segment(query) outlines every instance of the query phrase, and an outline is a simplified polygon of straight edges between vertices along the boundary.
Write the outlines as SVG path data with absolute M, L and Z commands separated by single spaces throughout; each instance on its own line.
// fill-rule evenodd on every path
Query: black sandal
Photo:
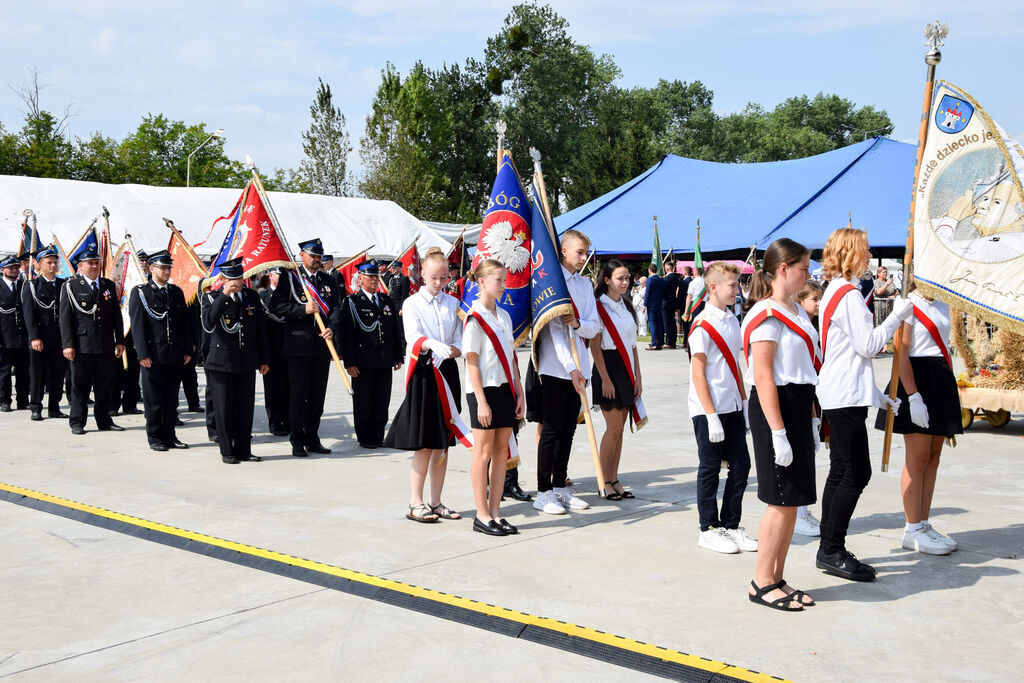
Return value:
M 633 493 L 624 489 L 620 495 L 621 499 L 634 499 L 635 497 Z M 617 480 L 613 482 L 605 482 L 614 488 L 615 484 L 621 486 L 620 480 Z
M 787 605 L 795 601 L 799 603 L 801 602 L 796 596 L 798 592 L 770 601 L 766 600 L 763 596 L 772 591 L 780 588 L 786 583 L 783 581 L 760 588 L 751 580 L 750 585 L 755 591 L 754 595 L 748 594 L 748 599 L 752 602 L 774 609 L 787 612 L 799 612 L 804 610 L 804 605 L 795 608 Z
M 406 515 L 407 519 L 423 523 L 437 523 L 439 520 L 438 516 L 430 510 L 429 506 L 422 504 L 409 506 L 409 511 Z
M 604 483 L 611 489 L 611 493 L 609 493 L 604 497 L 608 500 L 615 501 L 621 501 L 623 498 L 623 496 L 614 490 L 613 485 L 612 487 L 613 482 L 607 481 Z
M 816 602 L 803 590 L 794 589 L 794 592 L 789 594 L 789 597 L 795 600 L 804 607 L 812 607 L 816 605 Z M 786 581 L 783 580 L 777 585 L 781 588 L 788 585 Z M 811 602 L 808 603 L 803 600 L 804 597 L 810 598 Z

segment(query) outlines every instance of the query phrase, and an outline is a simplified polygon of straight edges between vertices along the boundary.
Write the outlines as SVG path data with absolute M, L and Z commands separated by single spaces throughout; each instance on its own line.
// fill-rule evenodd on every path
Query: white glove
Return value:
M 927 408 L 920 393 L 915 393 L 908 396 L 911 421 L 918 426 L 927 429 L 929 426 L 929 416 Z
M 710 413 L 706 415 L 708 427 L 708 438 L 711 443 L 719 443 L 725 440 L 725 433 L 719 417 L 716 413 Z
M 821 444 L 820 433 L 821 419 L 816 417 L 812 418 L 812 427 L 814 443 L 814 453 L 817 454 L 820 449 Z
M 884 410 L 891 408 L 894 413 L 898 413 L 903 401 L 897 397 L 891 399 L 888 394 L 880 391 L 876 388 L 873 406 L 875 407 Z
M 750 424 L 748 408 L 749 400 L 745 398 L 742 402 L 742 410 L 746 429 L 749 433 L 750 429 Z
M 775 464 L 781 467 L 788 467 L 793 461 L 793 452 L 787 437 L 786 429 L 772 430 L 772 442 L 775 455 Z
M 428 339 L 421 346 L 432 351 L 435 356 L 435 361 L 439 358 L 441 361 L 446 360 L 451 357 L 451 351 L 450 346 L 438 340 Z
M 904 321 L 913 315 L 913 304 L 908 298 L 898 297 L 893 300 L 893 307 L 891 315 L 893 315 L 901 321 Z

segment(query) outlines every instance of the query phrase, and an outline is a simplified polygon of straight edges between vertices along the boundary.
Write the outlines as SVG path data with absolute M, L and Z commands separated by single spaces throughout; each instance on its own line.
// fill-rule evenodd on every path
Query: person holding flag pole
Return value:
M 707 293 L 703 277 L 704 273 L 704 268 L 700 245 L 700 222 L 698 218 L 696 233 L 696 243 L 694 259 L 694 276 L 688 287 L 683 311 L 682 322 L 684 339 L 688 339 L 692 321 L 703 311 L 706 301 Z

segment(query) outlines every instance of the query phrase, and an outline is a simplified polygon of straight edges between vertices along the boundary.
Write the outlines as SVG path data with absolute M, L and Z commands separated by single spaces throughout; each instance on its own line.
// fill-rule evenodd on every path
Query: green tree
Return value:
M 21 165 L 18 136 L 12 133 L 7 132 L 2 123 L 0 123 L 0 175 L 18 175 L 21 169 Z
M 301 134 L 303 151 L 307 158 L 301 162 L 301 172 L 307 178 L 310 191 L 320 194 L 335 196 L 350 194 L 350 181 L 346 174 L 347 160 L 352 149 L 344 115 L 339 108 L 334 106 L 330 85 L 318 78 L 319 85 L 314 102 L 310 107 L 311 123 L 309 129 Z
M 76 180 L 90 181 L 106 183 L 120 183 L 125 182 L 126 172 L 126 165 L 121 154 L 121 144 L 113 138 L 105 137 L 97 130 L 87 140 L 78 139 L 74 149 L 73 169 L 71 175 Z
M 34 177 L 63 178 L 69 177 L 72 164 L 72 146 L 66 137 L 65 122 L 46 111 L 40 111 L 37 115 L 29 114 L 21 131 L 18 155 L 20 162 L 22 175 Z

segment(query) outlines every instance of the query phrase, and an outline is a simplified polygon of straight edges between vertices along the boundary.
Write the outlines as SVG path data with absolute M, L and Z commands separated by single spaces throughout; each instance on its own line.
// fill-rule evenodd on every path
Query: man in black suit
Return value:
M 12 408 L 12 386 L 18 410 L 28 407 L 29 393 L 29 361 L 26 329 L 22 306 L 20 289 L 23 285 L 18 279 L 20 264 L 17 255 L 12 255 L 0 261 L 0 270 L 2 274 L 0 281 L 0 412 L 10 412 Z
M 664 278 L 664 288 L 662 296 L 662 308 L 661 312 L 665 337 L 665 344 L 667 348 L 676 348 L 677 330 L 675 316 L 679 306 L 679 293 L 680 279 L 676 269 L 675 261 L 669 261 L 666 265 L 667 274 Z
M 267 415 L 269 431 L 276 436 L 286 436 L 290 434 L 289 411 L 290 390 L 286 363 L 282 352 L 287 329 L 284 318 L 279 317 L 270 312 L 270 299 L 279 285 L 282 271 L 279 267 L 268 270 L 269 286 L 259 294 L 266 314 L 266 322 L 269 351 L 269 370 L 263 374 L 263 386 L 265 407 Z
M 178 387 L 181 380 L 183 367 L 195 354 L 194 333 L 182 290 L 169 282 L 172 260 L 168 252 L 163 250 L 150 255 L 149 260 L 151 278 L 147 284 L 135 287 L 129 295 L 129 312 L 131 323 L 131 335 L 138 353 L 143 387 L 143 401 L 145 409 L 147 438 L 152 451 L 166 451 L 170 448 L 182 449 L 189 447 L 177 438 L 175 428 L 178 404 Z
M 647 308 L 651 334 L 651 341 L 648 350 L 658 350 L 662 348 L 664 341 L 664 327 L 661 313 L 663 305 L 663 295 L 665 287 L 664 279 L 657 275 L 657 265 L 650 263 L 644 304 Z
M 31 280 L 22 280 L 20 287 L 22 306 L 29 344 L 30 406 L 32 421 L 42 420 L 42 402 L 44 391 L 48 394 L 48 416 L 54 418 L 68 417 L 59 408 L 67 366 L 62 350 L 61 332 L 59 325 L 59 299 L 65 280 L 57 277 L 58 267 L 57 252 L 48 246 L 36 254 L 39 276 Z
M 221 289 L 204 293 L 202 305 L 202 326 L 210 334 L 209 351 L 203 361 L 215 417 L 219 448 L 224 464 L 237 464 L 242 461 L 260 462 L 261 458 L 250 453 L 255 391 L 255 373 L 265 374 L 269 368 L 269 355 L 263 306 L 257 293 L 244 285 L 242 259 L 238 258 L 219 264 L 223 283 Z
M 319 237 L 299 243 L 302 266 L 297 273 L 293 271 L 283 274 L 270 298 L 269 311 L 285 321 L 286 333 L 282 351 L 286 363 L 290 390 L 289 411 L 290 440 L 294 457 L 305 457 L 309 453 L 326 454 L 332 452 L 322 444 L 318 432 L 323 411 L 332 358 L 327 344 L 332 344 L 342 300 L 337 281 L 320 271 L 323 248 Z M 316 293 L 327 309 L 320 310 L 319 303 L 307 294 L 299 277 Z M 321 332 L 313 314 L 319 311 L 326 330 Z
M 383 444 L 391 394 L 391 372 L 399 369 L 404 362 L 403 337 L 395 304 L 389 296 L 378 292 L 378 269 L 376 265 L 366 264 L 359 268 L 359 290 L 346 299 L 341 316 L 341 344 L 343 360 L 348 374 L 352 377 L 354 426 L 358 443 L 362 448 L 378 448 Z
M 99 431 L 124 431 L 123 427 L 115 424 L 110 417 L 112 382 L 118 360 L 124 352 L 123 321 L 115 283 L 99 275 L 100 268 L 99 255 L 93 250 L 80 255 L 77 261 L 78 274 L 68 279 L 61 292 L 59 305 L 60 327 L 64 357 L 71 363 L 72 393 L 69 423 L 73 434 L 84 434 L 88 411 L 88 400 L 90 389 L 94 392 L 94 415 Z

